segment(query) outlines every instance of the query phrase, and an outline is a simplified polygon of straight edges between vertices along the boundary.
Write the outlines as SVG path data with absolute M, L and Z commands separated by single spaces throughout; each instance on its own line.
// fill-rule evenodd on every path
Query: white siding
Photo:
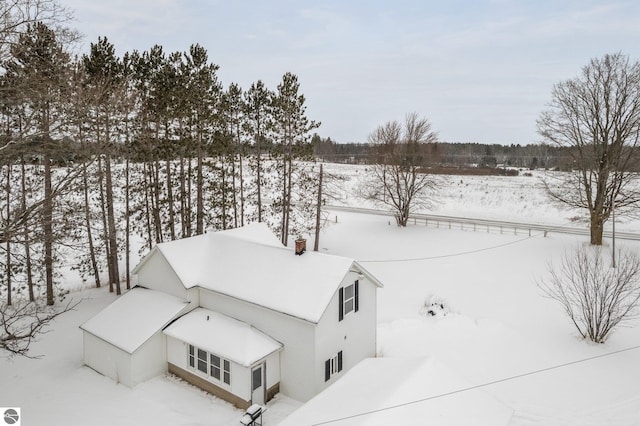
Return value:
M 187 345 L 186 343 L 171 337 L 166 336 L 167 348 L 167 361 L 182 369 L 187 370 Z
M 242 366 L 230 361 L 230 370 L 231 380 L 229 385 L 211 379 L 208 374 L 204 374 L 200 370 L 192 368 L 188 365 L 188 344 L 172 337 L 166 335 L 167 347 L 167 361 L 178 367 L 202 378 L 214 384 L 219 387 L 228 391 L 246 401 L 251 400 L 251 382 L 251 369 Z
M 121 383 L 129 387 L 133 387 L 133 380 L 131 371 L 131 355 L 124 351 L 98 338 L 90 333 L 83 331 L 84 360 L 84 364 L 98 372 L 112 379 L 117 383 Z
M 304 402 L 315 396 L 314 384 L 314 367 L 316 363 L 314 349 L 314 342 L 315 324 L 236 299 L 204 289 L 200 290 L 200 305 L 205 308 L 213 310 L 247 323 L 282 343 L 285 347 L 280 356 L 280 392 L 300 401 Z M 267 365 L 267 374 L 270 374 L 270 369 Z M 271 383 L 267 380 L 269 386 L 276 383 Z
M 339 297 L 337 291 L 318 324 L 315 343 L 317 361 L 314 367 L 315 377 L 315 393 L 320 392 L 332 383 L 343 374 L 362 360 L 366 358 L 375 357 L 376 353 L 376 331 L 377 325 L 376 286 L 366 278 L 360 278 L 354 273 L 348 273 L 341 285 L 342 287 L 352 284 L 355 280 L 359 280 L 359 312 L 351 312 L 345 315 L 343 320 L 339 322 Z M 325 361 L 336 356 L 339 351 L 343 351 L 343 369 L 341 373 L 334 374 L 329 381 L 325 382 Z
M 158 331 L 146 342 L 132 354 L 132 387 L 151 378 L 167 372 L 166 338 L 162 331 Z
M 164 292 L 186 300 L 187 296 L 187 292 L 175 272 L 170 266 L 160 251 L 156 250 L 149 254 L 149 258 L 144 260 L 145 264 L 140 268 L 137 274 L 139 285 L 147 288 Z
M 190 302 L 189 306 L 187 310 L 189 312 L 195 309 L 200 306 L 199 301 L 199 289 L 196 287 L 187 290 L 186 295 L 186 299 L 189 303 Z
M 280 361 L 280 357 L 282 352 L 280 351 L 269 356 L 266 361 L 266 386 L 268 390 L 270 388 L 276 384 L 281 381 Z
M 251 368 L 247 368 L 231 362 L 231 383 L 233 391 L 232 392 L 246 401 L 251 401 Z

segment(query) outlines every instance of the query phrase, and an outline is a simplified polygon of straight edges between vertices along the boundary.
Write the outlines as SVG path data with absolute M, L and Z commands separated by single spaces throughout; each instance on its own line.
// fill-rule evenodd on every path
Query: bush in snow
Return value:
M 600 246 L 582 246 L 573 252 L 567 252 L 558 265 L 549 264 L 549 277 L 537 284 L 545 295 L 559 302 L 583 338 L 587 338 L 596 343 L 604 343 L 611 332 L 616 326 L 637 316 L 637 309 L 640 299 L 640 260 L 634 252 L 620 250 L 617 256 L 617 267 L 612 267 L 611 259 L 604 255 L 603 250 Z
M 426 316 L 431 317 L 439 317 L 446 316 L 450 311 L 443 299 L 436 297 L 432 295 L 426 298 L 424 304 L 421 309 L 421 313 Z

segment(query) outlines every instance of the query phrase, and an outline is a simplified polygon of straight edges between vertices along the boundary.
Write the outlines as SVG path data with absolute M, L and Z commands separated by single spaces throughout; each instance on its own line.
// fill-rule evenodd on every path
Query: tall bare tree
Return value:
M 619 52 L 589 61 L 578 77 L 554 85 L 549 109 L 543 112 L 538 121 L 538 132 L 549 142 L 558 146 L 569 147 L 567 151 L 573 162 L 573 170 L 562 185 L 547 185 L 549 194 L 555 199 L 572 207 L 585 209 L 589 212 L 591 244 L 601 245 L 604 225 L 609 218 L 614 208 L 624 208 L 640 202 L 640 194 L 630 185 L 638 168 L 638 143 L 640 139 L 640 62 L 630 62 L 629 57 Z
M 427 155 L 426 144 L 437 142 L 437 135 L 432 130 L 432 126 L 428 119 L 419 117 L 417 113 L 413 112 L 406 115 L 403 125 L 396 121 L 391 121 L 380 126 L 369 135 L 369 142 L 377 146 L 376 160 L 372 172 L 372 183 L 367 185 L 363 195 L 368 198 L 391 208 L 395 213 L 396 222 L 398 226 L 406 226 L 411 210 L 418 205 L 427 205 L 426 190 L 435 188 L 435 181 L 426 173 Z

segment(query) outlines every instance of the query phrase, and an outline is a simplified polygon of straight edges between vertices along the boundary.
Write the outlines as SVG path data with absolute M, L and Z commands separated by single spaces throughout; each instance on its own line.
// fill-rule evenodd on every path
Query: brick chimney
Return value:
M 298 255 L 302 255 L 306 250 L 306 239 L 300 238 L 299 238 L 295 240 L 295 254 Z

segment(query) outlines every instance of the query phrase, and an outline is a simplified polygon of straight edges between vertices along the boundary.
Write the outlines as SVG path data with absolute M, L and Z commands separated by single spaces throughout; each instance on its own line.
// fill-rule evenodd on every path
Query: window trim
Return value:
M 348 285 L 344 286 L 339 289 L 339 321 L 342 321 L 347 314 L 355 313 L 359 311 L 359 280 L 355 280 L 354 282 Z M 351 287 L 353 288 L 351 296 L 347 298 L 347 289 Z M 352 305 L 348 308 L 346 307 L 348 304 Z
M 325 382 L 329 381 L 334 375 L 340 373 L 343 369 L 343 351 L 339 351 L 336 355 L 330 358 L 325 361 Z
M 203 377 L 210 382 L 220 386 L 230 387 L 232 378 L 231 375 L 231 361 L 228 360 L 216 354 L 209 352 L 194 345 L 188 344 L 186 369 L 190 369 L 193 373 Z M 201 362 L 205 362 L 205 372 L 200 368 Z M 214 371 L 217 371 L 219 378 L 214 375 Z M 204 354 L 204 359 L 200 358 L 200 354 Z M 214 359 L 218 360 L 219 364 L 215 364 Z
M 195 368 L 195 349 L 194 345 L 190 345 L 189 343 L 188 348 L 188 360 L 187 365 L 192 368 Z

